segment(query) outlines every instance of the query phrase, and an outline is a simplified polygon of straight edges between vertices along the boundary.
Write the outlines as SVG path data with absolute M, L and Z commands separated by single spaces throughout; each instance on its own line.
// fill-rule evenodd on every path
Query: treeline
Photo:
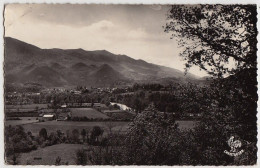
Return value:
M 111 115 L 110 118 L 90 118 L 83 116 L 85 117 L 80 117 L 76 116 L 74 117 L 68 118 L 68 121 L 82 121 L 82 122 L 86 121 L 91 122 L 95 122 L 99 121 L 101 122 L 112 121 L 116 122 L 114 121 L 131 121 L 133 119 L 133 115 L 129 116 L 129 115 L 120 114 L 122 115 Z
M 5 126 L 5 152 L 6 160 L 8 164 L 19 164 L 19 157 L 20 153 L 29 152 L 33 150 L 37 150 L 37 148 L 44 148 L 44 147 L 62 143 L 77 144 L 81 144 L 86 143 L 90 145 L 99 146 L 104 146 L 107 142 L 107 138 L 103 138 L 104 130 L 98 126 L 94 126 L 91 130 L 85 129 L 80 130 L 76 129 L 72 130 L 73 131 L 68 130 L 65 132 L 58 130 L 56 132 L 52 132 L 48 133 L 46 129 L 42 128 L 37 136 L 33 136 L 31 132 L 26 132 L 22 126 Z
M 118 88 L 113 91 L 114 94 L 126 93 L 130 92 L 134 92 L 142 90 L 145 91 L 170 91 L 175 89 L 179 84 L 177 83 L 173 83 L 165 85 L 160 84 L 156 83 L 135 83 L 133 86 L 125 88 Z
M 23 86 L 12 84 L 6 84 L 5 87 L 5 92 L 21 92 L 19 93 L 34 92 L 32 93 L 40 92 L 43 88 L 44 87 L 39 84 L 35 83 L 29 83 L 31 84 L 27 84 Z
M 139 91 L 137 91 L 131 94 L 117 94 L 113 100 L 120 103 L 124 104 L 134 109 L 138 113 L 139 113 L 145 109 L 150 103 L 154 103 L 155 107 L 160 111 L 162 112 L 166 112 L 175 113 L 177 118 L 178 117 L 182 117 L 186 115 L 188 113 L 197 114 L 202 113 L 199 106 L 203 98 L 201 94 L 200 93 L 201 90 L 205 90 L 208 86 L 199 86 L 194 84 L 188 83 L 187 84 L 179 85 L 175 85 L 174 90 L 168 91 L 155 91 L 151 92 L 139 89 Z M 194 94 L 198 94 L 195 96 L 194 98 Z

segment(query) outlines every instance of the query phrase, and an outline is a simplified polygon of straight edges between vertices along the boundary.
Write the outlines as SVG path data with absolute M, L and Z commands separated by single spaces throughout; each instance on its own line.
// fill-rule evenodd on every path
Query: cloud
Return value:
M 63 6 L 61 7 L 53 5 L 46 7 L 46 5 L 33 5 L 32 9 L 27 5 L 22 5 L 20 8 L 19 5 L 6 8 L 5 15 L 5 32 L 6 36 L 10 36 L 42 48 L 60 48 L 65 49 L 82 48 L 86 50 L 102 50 L 104 49 L 116 54 L 124 54 L 136 59 L 142 59 L 152 63 L 163 65 L 183 70 L 184 63 L 179 56 L 180 49 L 177 46 L 177 42 L 170 40 L 169 34 L 164 33 L 161 26 L 164 24 L 164 14 L 163 9 L 160 5 L 154 6 L 137 7 L 117 6 L 104 7 L 104 9 L 96 7 L 92 9 L 88 7 L 76 6 Z M 90 14 L 85 12 L 91 10 Z M 138 12 L 138 16 L 134 11 Z
M 91 30 L 94 31 L 98 30 L 99 31 L 105 31 L 111 29 L 112 29 L 116 26 L 110 21 L 104 20 L 100 20 L 102 21 L 96 22 L 94 23 L 89 26 L 85 27 L 86 28 Z
M 151 9 L 158 11 L 162 9 L 161 5 L 153 5 L 149 6 Z
M 45 13 L 40 13 L 39 15 L 40 17 L 44 17 L 45 15 Z

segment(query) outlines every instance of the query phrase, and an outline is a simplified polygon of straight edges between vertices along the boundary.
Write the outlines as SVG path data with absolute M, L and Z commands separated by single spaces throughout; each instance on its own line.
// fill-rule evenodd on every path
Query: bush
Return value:
M 76 164 L 79 165 L 86 165 L 87 163 L 87 154 L 85 150 L 84 149 L 80 149 L 76 151 Z
M 16 127 L 8 126 L 10 127 L 5 127 L 5 155 L 8 156 L 16 154 L 16 153 L 29 152 L 29 151 L 37 149 L 37 144 L 36 142 L 32 140 L 31 136 L 24 131 L 23 127 L 19 126 L 14 126 Z

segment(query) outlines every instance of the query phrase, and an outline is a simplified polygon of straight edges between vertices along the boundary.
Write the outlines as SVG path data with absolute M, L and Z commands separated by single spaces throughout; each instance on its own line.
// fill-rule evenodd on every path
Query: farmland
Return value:
M 42 110 L 50 110 L 46 108 L 48 108 L 48 104 L 28 104 L 24 105 L 5 105 L 5 113 L 7 117 L 38 117 L 38 112 L 40 112 Z M 54 109 L 49 109 L 52 110 Z
M 7 126 L 12 125 L 10 126 L 18 125 L 22 125 L 27 124 L 34 123 L 38 122 L 37 118 L 39 117 L 20 117 L 19 120 L 9 120 L 5 121 L 5 125 Z
M 46 108 L 49 106 L 46 104 L 26 104 L 24 105 L 5 105 L 5 108 L 8 109 L 26 109 L 31 110 L 31 109 L 35 110 L 36 108 L 41 109 Z
M 57 145 L 49 146 L 44 148 L 40 148 L 34 151 L 32 151 L 28 153 L 22 153 L 19 159 L 21 165 L 31 164 L 34 165 L 55 165 L 55 161 L 58 156 L 61 158 L 61 163 L 64 164 L 67 162 L 71 165 L 75 165 L 75 160 L 76 156 L 75 154 L 76 150 L 84 148 L 86 148 L 86 146 L 81 144 L 59 144 Z
M 110 118 L 106 115 L 92 108 L 70 108 L 71 116 L 72 117 L 86 117 L 90 119 L 93 118 L 91 119 L 103 118 L 101 119 L 106 119 Z
M 105 114 L 112 118 L 116 120 L 127 120 L 131 121 L 134 117 L 135 115 L 127 111 L 121 110 L 114 110 L 112 111 L 104 111 Z
M 47 131 L 48 132 L 54 132 L 58 130 L 60 130 L 65 133 L 68 130 L 73 131 L 71 130 L 77 129 L 79 130 L 84 129 L 91 130 L 94 126 L 98 126 L 102 128 L 106 131 L 108 131 L 110 126 L 112 129 L 112 131 L 120 131 L 125 132 L 128 127 L 128 123 L 130 122 L 115 122 L 111 121 L 105 122 L 83 122 L 63 121 L 48 121 L 46 122 L 32 123 L 23 125 L 24 129 L 27 131 L 29 131 L 33 133 L 31 134 L 37 135 L 41 129 L 41 128 L 45 128 Z M 182 129 L 190 129 L 194 127 L 195 122 L 193 121 L 175 121 L 179 124 L 179 128 Z

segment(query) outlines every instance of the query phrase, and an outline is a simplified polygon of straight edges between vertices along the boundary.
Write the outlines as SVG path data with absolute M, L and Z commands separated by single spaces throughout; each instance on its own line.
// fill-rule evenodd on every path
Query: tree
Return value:
M 197 125 L 191 136 L 192 143 L 200 149 L 194 157 L 190 160 L 198 160 L 196 164 L 211 165 L 236 164 L 236 159 L 227 157 L 222 151 L 228 147 L 226 142 L 231 135 L 236 135 L 249 142 L 244 144 L 245 148 L 249 148 L 247 144 L 253 145 L 251 148 L 256 149 L 254 145 L 256 141 L 257 129 L 256 125 L 257 91 L 256 55 L 257 47 L 256 9 L 256 5 L 174 5 L 168 13 L 168 22 L 165 28 L 166 32 L 172 33 L 172 38 L 176 38 L 180 46 L 185 48 L 180 55 L 187 61 L 186 66 L 186 70 L 195 65 L 205 70 L 211 75 L 218 77 L 211 81 L 211 85 L 203 90 L 199 89 L 194 92 L 190 92 L 188 98 L 192 100 L 186 105 L 185 102 L 183 107 L 188 108 L 191 102 L 195 102 L 198 109 L 203 113 L 203 117 Z M 248 153 L 249 157 L 243 161 L 243 164 L 256 164 L 256 150 L 252 150 L 255 152 Z M 203 100 L 202 102 L 196 100 Z
M 79 140 L 79 131 L 76 129 L 75 128 L 72 132 L 72 138 L 74 142 L 78 142 Z
M 35 108 L 36 113 L 37 111 L 38 113 L 39 108 L 37 105 Z
M 70 130 L 66 130 L 66 134 L 67 142 L 70 142 L 71 138 L 71 135 Z
M 133 106 L 136 111 L 136 113 L 137 113 L 141 112 L 142 108 L 142 104 L 141 100 L 137 97 L 133 100 Z
M 79 165 L 86 165 L 87 163 L 87 154 L 85 150 L 84 149 L 80 149 L 76 151 L 76 164 Z
M 182 153 L 178 149 L 180 145 L 180 133 L 178 129 L 178 126 L 175 122 L 174 116 L 171 114 L 161 113 L 151 104 L 150 106 L 136 116 L 134 120 L 130 125 L 130 127 L 125 135 L 126 137 L 122 139 L 124 145 L 121 150 L 122 153 L 120 154 L 121 158 L 116 164 L 121 164 L 150 165 L 172 165 L 180 163 L 179 158 L 180 153 Z
M 44 128 L 42 128 L 39 133 L 39 136 L 43 138 L 44 138 L 45 141 L 47 138 L 47 130 Z
M 58 156 L 55 161 L 55 165 L 61 165 L 61 160 L 60 156 Z
M 9 127 L 5 127 L 5 157 L 10 158 L 10 165 L 11 164 L 16 164 L 19 162 L 18 159 L 20 157 L 19 153 L 27 152 L 37 149 L 35 142 L 33 142 L 31 137 L 25 132 L 22 126 L 7 126 Z M 9 164 L 9 159 L 7 160 L 6 160 Z
M 59 142 L 59 137 L 58 139 L 57 133 L 56 135 L 53 131 L 51 134 L 50 132 L 49 138 L 48 138 L 50 142 L 51 145 L 56 144 Z
M 186 66 L 187 71 L 191 66 L 195 65 L 205 70 L 210 74 L 219 76 L 233 74 L 241 69 L 248 68 L 256 68 L 256 59 L 257 29 L 256 24 L 257 18 L 256 5 L 174 5 L 168 13 L 167 16 L 168 23 L 167 21 L 165 28 L 165 32 L 172 33 L 172 38 L 175 38 L 180 46 L 185 48 L 180 55 L 187 61 Z
M 82 129 L 81 134 L 83 138 L 83 142 L 85 142 L 85 138 L 87 133 L 85 129 Z
M 17 165 L 19 162 L 18 157 L 19 159 L 19 154 L 15 153 L 14 153 L 12 157 L 12 165 Z
M 106 127 L 109 129 L 109 134 L 112 134 L 112 128 L 116 126 L 115 123 L 111 122 L 105 122 Z
M 61 141 L 63 134 L 61 131 L 62 130 L 57 130 L 56 132 L 57 136 Z
M 94 126 L 91 132 L 91 136 L 96 142 L 96 139 L 98 143 L 99 141 L 99 135 L 100 137 L 103 133 L 105 131 L 98 126 Z

